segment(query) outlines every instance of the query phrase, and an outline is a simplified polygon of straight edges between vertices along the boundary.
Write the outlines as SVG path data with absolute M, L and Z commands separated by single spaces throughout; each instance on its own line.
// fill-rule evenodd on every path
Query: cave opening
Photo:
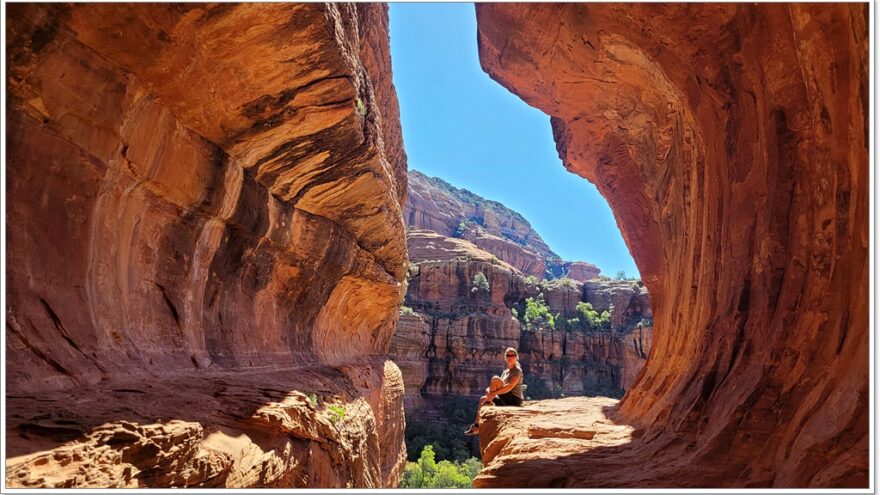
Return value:
M 407 200 L 404 209 L 409 257 L 408 285 L 390 354 L 408 380 L 406 394 L 408 460 L 416 462 L 427 444 L 438 458 L 462 461 L 479 454 L 478 441 L 461 436 L 473 420 L 474 405 L 493 374 L 501 374 L 504 348 L 518 348 L 525 377 L 524 399 L 533 401 L 579 396 L 621 398 L 632 385 L 651 352 L 654 325 L 650 297 L 608 204 L 595 186 L 561 167 L 558 128 L 546 115 L 488 77 L 480 63 L 476 21 L 472 5 L 448 4 L 435 6 L 395 4 L 389 8 L 392 59 L 409 164 Z
M 467 172 L 449 181 L 490 198 L 407 169 L 398 101 L 392 78 L 388 7 L 381 4 L 11 4 L 7 20 L 6 330 L 4 342 L 7 485 L 18 487 L 394 487 L 407 476 L 405 421 L 442 427 L 422 432 L 423 444 L 445 434 L 457 442 L 438 446 L 424 464 L 449 467 L 436 457 L 457 458 L 453 483 L 486 487 L 684 487 L 865 488 L 869 481 L 868 179 L 868 5 L 851 4 L 477 4 L 462 38 L 478 44 L 422 54 L 440 73 L 418 85 L 429 108 L 417 113 L 438 127 L 421 139 L 465 156 L 440 160 Z M 571 223 L 584 209 L 542 181 L 551 169 L 585 187 L 587 178 L 607 200 L 639 270 L 639 280 L 606 280 L 608 301 L 585 304 L 594 269 L 556 245 L 596 236 L 596 228 Z M 620 395 L 613 385 L 624 378 L 616 348 L 646 363 L 621 401 L 569 397 L 486 411 L 478 451 L 488 465 L 470 458 L 476 445 L 452 420 L 470 421 L 475 396 L 502 364 L 501 350 L 512 343 L 528 354 L 528 376 L 551 376 L 551 382 L 529 382 L 526 395 L 574 390 Z M 442 56 L 475 52 L 469 69 L 511 102 L 518 98 L 551 118 L 552 146 L 532 147 L 518 132 L 547 135 L 547 117 L 474 126 L 474 115 L 445 124 L 501 145 L 468 147 L 440 138 L 439 125 L 465 96 L 440 91 L 461 76 Z M 651 343 L 637 320 L 624 341 L 614 341 L 614 319 L 650 310 L 660 331 Z M 479 183 L 528 185 L 514 194 L 479 189 L 467 181 L 482 174 Z M 568 218 L 562 239 L 540 226 L 554 218 Z M 631 304 L 601 306 L 626 292 Z M 406 137 L 415 162 L 421 138 Z M 403 219 L 432 229 L 407 229 Z M 508 168 L 483 167 L 495 159 Z M 451 25 L 441 15 L 432 27 Z

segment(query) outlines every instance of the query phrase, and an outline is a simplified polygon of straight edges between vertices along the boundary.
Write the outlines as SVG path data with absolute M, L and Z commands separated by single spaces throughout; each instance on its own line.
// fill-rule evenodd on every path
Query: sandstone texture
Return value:
M 593 264 L 580 261 L 576 261 L 574 262 L 569 262 L 563 265 L 564 272 L 564 276 L 581 282 L 585 282 L 599 277 L 601 270 Z
M 564 167 L 594 183 L 610 205 L 651 296 L 655 324 L 653 349 L 643 372 L 610 416 L 643 432 L 639 439 L 610 449 L 583 450 L 564 463 L 534 459 L 491 468 L 478 486 L 506 486 L 516 471 L 519 479 L 538 476 L 554 486 L 703 487 L 868 487 L 868 10 L 865 4 L 480 4 L 476 6 L 481 65 L 492 78 L 549 116 Z
M 390 67 L 386 7 L 378 4 L 20 4 L 9 6 L 7 22 L 7 398 L 9 402 L 7 484 L 18 487 L 273 486 L 396 486 L 403 468 L 403 384 L 399 369 L 387 359 L 408 261 L 401 205 L 406 198 L 406 161 Z
M 632 443 L 642 433 L 627 425 L 615 423 L 607 414 L 617 405 L 617 400 L 604 397 L 577 397 L 524 403 L 523 408 L 504 408 L 488 406 L 481 413 L 480 439 L 482 460 L 485 467 L 474 481 L 474 487 L 556 488 L 565 487 L 571 475 L 591 476 L 602 480 L 602 486 L 616 487 L 627 486 L 631 480 L 619 480 L 603 470 L 608 458 L 612 458 L 622 451 L 622 447 Z M 520 462 L 536 468 L 530 471 L 518 468 Z M 638 463 L 636 459 L 629 457 L 630 462 Z

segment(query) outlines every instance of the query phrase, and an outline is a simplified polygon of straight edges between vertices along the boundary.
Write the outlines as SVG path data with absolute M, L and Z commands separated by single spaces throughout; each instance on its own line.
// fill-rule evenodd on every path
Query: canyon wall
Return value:
M 21 4 L 8 6 L 7 230 L 7 484 L 20 487 L 267 486 L 396 486 L 404 465 L 402 385 L 400 370 L 387 358 L 402 293 L 407 260 L 402 210 L 408 182 L 396 97 L 391 81 L 387 7 L 377 4 L 79 4 Z
M 427 415 L 455 396 L 478 397 L 483 394 L 491 376 L 504 370 L 503 352 L 508 347 L 518 348 L 528 387 L 526 395 L 534 399 L 566 395 L 594 395 L 619 396 L 631 385 L 650 352 L 652 327 L 638 324 L 650 321 L 651 313 L 647 291 L 632 281 L 593 280 L 587 285 L 572 280 L 536 281 L 494 255 L 463 239 L 445 237 L 435 232 L 410 228 L 408 235 L 410 270 L 404 310 L 392 343 L 391 354 L 404 372 L 406 410 L 424 409 Z M 522 310 L 525 299 L 543 297 L 551 313 L 557 315 L 555 325 L 542 324 L 528 329 L 511 311 Z M 613 314 L 609 328 L 583 329 L 578 323 L 566 324 L 577 317 L 576 306 L 582 301 L 591 303 L 598 312 L 609 311 Z M 485 289 L 476 288 L 474 280 L 481 273 L 489 284 Z
M 482 68 L 497 82 L 549 115 L 563 166 L 594 183 L 610 205 L 652 298 L 655 323 L 654 347 L 642 375 L 610 415 L 641 433 L 624 445 L 556 455 L 548 450 L 543 461 L 496 460 L 476 481 L 476 486 L 613 486 L 868 487 L 868 4 L 477 4 L 478 38 Z

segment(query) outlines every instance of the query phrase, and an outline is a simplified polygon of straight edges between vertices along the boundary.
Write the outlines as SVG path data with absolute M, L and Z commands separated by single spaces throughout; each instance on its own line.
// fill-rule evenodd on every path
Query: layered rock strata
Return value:
M 652 298 L 656 327 L 654 347 L 643 373 L 612 414 L 616 420 L 644 431 L 644 435 L 615 451 L 583 452 L 575 469 L 530 460 L 510 467 L 530 472 L 555 470 L 554 486 L 609 486 L 612 478 L 624 486 L 868 487 L 868 78 L 868 9 L 862 4 L 695 5 L 623 4 L 480 4 L 476 6 L 481 65 L 492 78 L 550 116 L 559 153 L 567 169 L 590 180 L 608 200 Z M 480 486 L 504 486 L 506 478 L 496 477 Z
M 9 486 L 364 486 L 396 486 L 404 461 L 401 371 L 385 358 L 394 330 L 407 262 L 401 205 L 406 195 L 406 168 L 395 92 L 391 84 L 386 9 L 380 5 L 318 4 L 132 5 L 110 4 L 18 4 L 8 10 L 7 233 L 7 395 L 12 413 L 7 423 Z
M 491 253 L 523 273 L 540 279 L 560 277 L 566 275 L 581 281 L 597 277 L 601 271 L 593 265 L 583 262 L 565 262 L 549 248 L 540 236 L 520 214 L 495 201 L 488 200 L 466 190 L 457 188 L 439 178 L 429 177 L 415 170 L 409 170 L 409 197 L 403 212 L 407 225 L 417 229 L 430 230 L 447 237 L 463 238 L 480 248 Z
M 630 282 L 596 281 L 588 287 L 575 281 L 535 282 L 513 267 L 462 239 L 448 238 L 434 232 L 413 229 L 407 234 L 411 265 L 404 311 L 392 342 L 391 355 L 404 371 L 407 407 L 432 409 L 436 400 L 458 395 L 474 397 L 482 395 L 490 377 L 499 373 L 504 365 L 502 355 L 506 347 L 517 347 L 534 399 L 544 395 L 621 395 L 640 371 L 651 348 L 651 326 L 638 326 L 643 320 L 650 321 L 650 302 L 646 291 Z M 598 311 L 611 310 L 616 324 L 606 330 L 585 331 L 573 328 L 543 326 L 527 331 L 510 310 L 530 297 L 536 298 L 542 294 L 551 312 L 561 318 L 575 318 L 577 303 L 590 301 Z M 486 277 L 489 290 L 480 290 L 473 282 L 479 273 Z

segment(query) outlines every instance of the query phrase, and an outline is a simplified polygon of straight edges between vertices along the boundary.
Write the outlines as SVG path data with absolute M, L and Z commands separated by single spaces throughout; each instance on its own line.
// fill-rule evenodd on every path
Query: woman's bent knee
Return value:
M 500 388 L 503 387 L 504 383 L 502 379 L 501 378 L 497 376 L 493 376 L 490 383 L 490 389 L 495 390 Z

